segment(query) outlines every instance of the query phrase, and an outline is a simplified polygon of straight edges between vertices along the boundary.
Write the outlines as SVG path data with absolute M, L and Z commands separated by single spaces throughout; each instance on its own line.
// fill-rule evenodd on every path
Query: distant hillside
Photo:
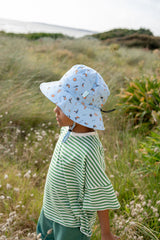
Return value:
M 142 28 L 138 30 L 120 29 L 114 29 L 110 31 L 96 34 L 93 34 L 92 36 L 103 41 L 104 43 L 109 44 L 115 43 L 119 44 L 123 46 L 132 47 L 141 47 L 151 49 L 153 50 L 154 49 L 160 48 L 160 37 L 156 37 L 152 35 L 154 34 L 148 29 L 144 29 Z

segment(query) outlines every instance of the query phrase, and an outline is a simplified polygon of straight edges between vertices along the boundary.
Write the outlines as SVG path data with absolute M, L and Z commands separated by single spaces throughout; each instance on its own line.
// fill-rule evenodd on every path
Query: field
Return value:
M 103 115 L 106 129 L 99 133 L 105 150 L 106 172 L 112 182 L 121 205 L 120 210 L 110 211 L 112 231 L 124 240 L 142 239 L 146 240 L 153 239 L 160 240 L 160 164 L 158 159 L 160 155 L 159 122 L 160 111 L 149 109 L 153 118 L 150 125 L 143 124 L 143 118 L 136 125 L 132 115 L 128 118 L 124 112 L 123 104 L 119 104 L 121 97 L 122 88 L 126 89 L 131 81 L 135 79 L 141 79 L 145 76 L 150 79 L 155 78 L 159 85 L 160 77 L 160 50 L 153 51 L 146 49 L 121 47 L 117 44 L 107 45 L 99 40 L 90 38 L 74 39 L 58 39 L 44 38 L 34 41 L 16 37 L 0 36 L 0 43 L 0 154 L 0 240 L 35 239 L 35 233 L 36 225 L 42 204 L 44 186 L 47 172 L 54 147 L 58 138 L 59 131 L 53 111 L 54 105 L 41 94 L 39 88 L 40 82 L 59 80 L 64 73 L 75 64 L 81 63 L 96 69 L 103 77 L 110 89 L 111 95 L 103 109 L 110 109 L 116 107 L 116 111 L 112 113 Z M 92 240 L 100 240 L 100 227 L 97 219 L 94 229 Z M 155 100 L 153 105 L 160 108 Z

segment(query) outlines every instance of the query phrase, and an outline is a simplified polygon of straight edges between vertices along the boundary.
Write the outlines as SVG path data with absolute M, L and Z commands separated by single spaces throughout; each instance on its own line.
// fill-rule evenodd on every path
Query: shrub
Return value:
M 125 115 L 126 115 L 127 119 L 132 119 L 135 126 L 135 128 L 137 128 L 143 125 L 150 129 L 155 125 L 157 125 L 160 119 L 160 79 L 156 78 L 157 77 L 142 76 L 142 77 L 138 79 L 138 78 L 130 82 L 126 89 L 122 88 L 120 94 L 119 93 L 120 100 L 118 105 L 120 105 L 124 111 Z
M 13 32 L 7 33 L 3 31 L 0 31 L 0 36 L 5 36 L 14 37 L 25 38 L 29 40 L 37 40 L 43 38 L 50 38 L 54 39 L 63 38 L 71 38 L 68 36 L 63 35 L 65 34 L 59 33 L 46 33 L 42 32 L 28 33 L 24 34 L 26 33 L 11 33 Z
M 137 30 L 129 29 L 114 29 L 106 32 L 95 34 L 92 35 L 92 36 L 101 40 L 105 40 L 110 38 L 114 38 L 128 36 L 134 34 L 144 34 L 148 35 L 153 36 L 153 34 L 149 29 L 145 29 L 141 28 Z

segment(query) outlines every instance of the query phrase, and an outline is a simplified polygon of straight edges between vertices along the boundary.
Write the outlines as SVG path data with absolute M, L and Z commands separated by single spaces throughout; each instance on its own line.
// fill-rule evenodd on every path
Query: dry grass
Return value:
M 73 65 L 79 63 L 85 64 L 94 68 L 99 71 L 108 84 L 111 91 L 111 95 L 105 107 L 106 109 L 113 108 L 117 102 L 117 95 L 120 91 L 120 87 L 125 87 L 128 79 L 146 74 L 160 74 L 160 56 L 155 52 L 138 49 L 129 49 L 103 45 L 98 40 L 88 39 L 65 40 L 59 39 L 55 40 L 49 39 L 45 39 L 33 42 L 22 39 L 0 38 L 0 81 L 1 87 L 0 92 L 1 96 L 0 101 L 0 176 L 0 239 L 35 239 L 35 232 L 36 224 L 42 204 L 43 192 L 47 171 L 52 153 L 56 142 L 59 130 L 56 125 L 52 104 L 42 96 L 39 90 L 39 83 L 46 81 L 53 81 L 58 79 Z M 100 132 L 100 136 L 105 150 L 107 173 L 114 186 L 122 206 L 120 210 L 111 212 L 112 226 L 115 233 L 121 235 L 122 240 L 131 239 L 157 239 L 160 237 L 158 231 L 160 224 L 160 218 L 158 213 L 160 196 L 159 191 L 158 178 L 138 173 L 139 163 L 138 147 L 141 140 L 144 140 L 144 136 L 132 130 L 130 124 L 127 124 L 119 109 L 109 115 L 104 115 L 104 120 L 106 128 L 106 132 Z M 99 226 L 97 221 L 94 230 L 92 240 L 100 240 Z

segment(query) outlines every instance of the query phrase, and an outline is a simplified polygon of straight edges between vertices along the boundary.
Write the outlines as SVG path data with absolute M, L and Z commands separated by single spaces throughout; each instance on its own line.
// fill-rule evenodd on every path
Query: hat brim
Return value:
M 73 121 L 81 125 L 97 130 L 105 130 L 102 117 L 100 109 L 92 106 L 86 105 L 81 101 L 79 101 L 73 96 L 63 88 L 63 84 L 61 84 L 61 81 L 55 81 L 53 82 L 43 83 L 40 85 L 40 89 L 43 94 L 52 102 L 58 106 L 60 107 L 64 114 L 68 117 Z

